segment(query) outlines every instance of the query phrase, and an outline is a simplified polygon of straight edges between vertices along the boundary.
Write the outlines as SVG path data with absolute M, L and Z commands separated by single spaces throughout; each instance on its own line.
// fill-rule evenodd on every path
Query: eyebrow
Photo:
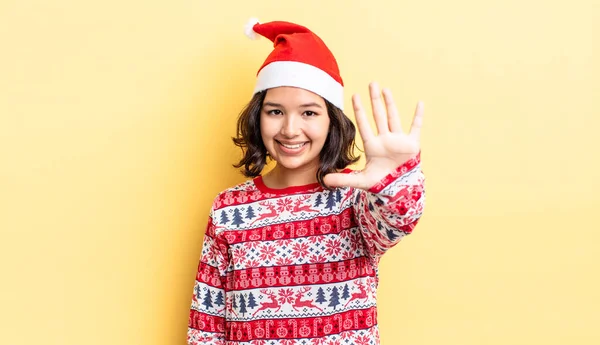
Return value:
M 323 107 L 319 104 L 315 102 L 311 102 L 311 103 L 302 104 L 298 107 L 304 108 L 309 107 L 317 107 L 322 109 Z M 264 102 L 263 105 L 264 106 L 279 107 L 284 108 L 284 106 L 278 103 L 270 102 Z
M 315 107 L 321 108 L 323 107 L 319 104 L 315 102 L 311 102 L 313 103 L 309 103 L 300 105 L 300 107 L 310 107 L 314 106 Z

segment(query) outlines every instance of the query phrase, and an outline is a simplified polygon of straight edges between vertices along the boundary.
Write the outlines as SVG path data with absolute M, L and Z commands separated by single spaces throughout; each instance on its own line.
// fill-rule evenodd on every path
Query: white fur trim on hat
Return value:
M 257 40 L 260 36 L 253 30 L 254 25 L 260 22 L 257 18 L 250 18 L 246 24 L 244 30 L 246 36 L 253 40 Z
M 271 88 L 282 86 L 290 86 L 302 88 L 315 93 L 326 99 L 339 108 L 343 110 L 344 101 L 343 98 L 343 86 L 328 74 L 322 70 L 311 65 L 299 62 L 291 61 L 275 61 L 262 68 L 257 77 L 257 81 L 254 92 L 255 93 Z

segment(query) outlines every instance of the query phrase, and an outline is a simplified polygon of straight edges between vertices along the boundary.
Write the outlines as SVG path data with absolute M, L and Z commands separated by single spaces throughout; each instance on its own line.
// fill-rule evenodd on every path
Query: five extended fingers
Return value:
M 423 118 L 423 102 L 418 102 L 408 137 L 403 133 L 398 111 L 392 95 L 392 91 L 386 88 L 380 91 L 379 86 L 375 83 L 369 83 L 369 90 L 373 115 L 378 133 L 376 134 L 372 129 L 359 96 L 357 93 L 352 96 L 352 102 L 356 120 L 356 124 L 364 144 L 380 135 L 393 134 L 394 136 L 389 138 L 387 142 L 393 145 L 403 145 L 407 137 L 412 141 L 419 145 L 421 129 Z M 324 178 L 324 182 L 331 187 L 337 187 L 346 186 L 364 189 L 370 188 L 374 173 L 368 176 L 363 172 L 356 174 L 334 173 L 327 174 Z
M 391 91 L 385 87 L 381 93 L 377 83 L 371 82 L 369 86 L 373 116 L 375 120 L 377 129 L 379 134 L 383 134 L 389 132 L 398 133 L 402 132 L 402 129 L 399 116 Z M 352 99 L 358 128 L 363 141 L 367 141 L 374 136 L 374 134 L 367 119 L 359 96 L 355 94 Z M 414 140 L 419 141 L 423 117 L 423 102 L 418 102 L 415 112 L 409 135 Z

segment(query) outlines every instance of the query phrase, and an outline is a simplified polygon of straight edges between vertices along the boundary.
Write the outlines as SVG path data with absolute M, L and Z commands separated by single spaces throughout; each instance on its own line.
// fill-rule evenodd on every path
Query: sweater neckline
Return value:
M 323 188 L 318 182 L 309 184 L 295 186 L 291 186 L 283 188 L 278 189 L 269 187 L 265 185 L 262 176 L 259 176 L 255 178 L 254 177 L 253 181 L 258 190 L 264 193 L 277 194 L 279 195 L 284 194 L 290 194 L 302 192 L 314 191 Z
M 264 193 L 277 194 L 277 195 L 298 193 L 303 192 L 325 190 L 318 182 L 309 184 L 288 187 L 279 189 L 271 188 L 267 187 L 264 183 L 262 175 L 260 175 L 252 180 L 259 191 Z M 353 170 L 349 168 L 346 168 L 339 172 L 348 174 L 353 172 Z

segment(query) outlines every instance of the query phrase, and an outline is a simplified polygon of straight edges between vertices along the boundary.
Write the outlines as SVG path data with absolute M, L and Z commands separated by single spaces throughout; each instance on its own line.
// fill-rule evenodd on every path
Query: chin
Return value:
M 277 161 L 277 164 L 286 169 L 287 170 L 294 170 L 306 168 L 313 165 L 313 162 L 305 161 L 307 160 L 290 159 L 286 157 L 284 157 L 284 158 Z M 318 168 L 318 164 L 314 166 Z
M 303 167 L 307 165 L 301 162 L 290 162 L 284 159 L 284 160 L 279 161 L 278 164 L 282 166 L 281 167 L 286 169 L 289 170 L 295 170 Z

